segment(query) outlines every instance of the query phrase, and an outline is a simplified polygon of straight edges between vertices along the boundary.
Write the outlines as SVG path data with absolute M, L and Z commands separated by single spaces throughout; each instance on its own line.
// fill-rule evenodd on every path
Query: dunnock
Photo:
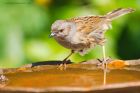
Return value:
M 53 36 L 59 44 L 60 44 L 66 48 L 70 49 L 73 51 L 63 60 L 63 64 L 62 62 L 61 66 L 65 66 L 68 58 L 75 52 L 77 52 L 82 55 L 87 54 L 89 50 L 93 48 L 97 45 L 101 45 L 103 49 L 103 60 L 104 58 L 103 65 L 104 65 L 106 59 L 105 58 L 105 49 L 104 45 L 105 41 L 104 34 L 111 26 L 111 21 L 119 17 L 120 16 L 130 13 L 134 11 L 132 8 L 120 8 L 101 16 L 92 16 L 78 17 L 70 19 L 62 20 L 57 20 L 52 24 L 51 31 L 51 36 Z

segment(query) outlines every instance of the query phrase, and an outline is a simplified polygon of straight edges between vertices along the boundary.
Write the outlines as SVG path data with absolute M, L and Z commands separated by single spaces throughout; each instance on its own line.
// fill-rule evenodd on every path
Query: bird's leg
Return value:
M 109 72 L 109 70 L 107 70 L 107 60 L 106 55 L 105 46 L 103 44 L 102 48 L 103 58 L 102 68 L 103 66 L 104 75 L 103 84 L 106 85 L 106 82 L 107 72 Z
M 102 48 L 103 58 L 103 64 L 102 62 L 103 69 L 105 67 L 106 59 L 105 50 L 105 46 L 103 44 Z
M 105 46 L 103 44 L 102 48 L 103 58 L 103 62 L 102 65 L 104 69 L 107 65 L 106 59 Z
M 68 60 L 68 59 L 74 52 L 72 49 L 71 52 L 62 62 L 59 66 L 59 68 L 63 68 L 66 69 L 66 64 Z
M 102 45 L 102 50 L 103 60 L 101 59 L 97 59 L 100 63 L 96 65 L 98 66 L 102 65 L 103 68 L 108 65 L 107 64 L 107 63 L 110 59 L 110 57 L 106 57 L 106 54 L 105 47 L 106 46 Z

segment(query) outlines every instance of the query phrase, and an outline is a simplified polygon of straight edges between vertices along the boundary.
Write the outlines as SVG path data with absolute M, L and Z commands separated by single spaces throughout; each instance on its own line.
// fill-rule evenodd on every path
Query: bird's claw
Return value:
M 62 62 L 58 67 L 58 69 L 62 70 L 66 70 L 67 66 L 68 65 L 66 64 L 71 62 L 71 60 L 63 60 Z
M 109 63 L 111 59 L 110 57 L 106 58 L 105 60 L 103 59 L 96 59 L 100 62 L 96 65 L 99 66 L 103 66 L 103 62 L 105 61 L 105 64 Z
M 63 63 L 59 65 L 57 69 L 64 70 L 66 70 L 67 66 L 66 63 Z

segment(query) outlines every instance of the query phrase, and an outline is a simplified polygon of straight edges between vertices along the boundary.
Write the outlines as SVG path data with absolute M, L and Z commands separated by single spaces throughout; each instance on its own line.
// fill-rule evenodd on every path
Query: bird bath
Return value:
M 56 68 L 59 66 L 54 64 L 49 66 L 47 62 L 36 63 L 34 64 L 30 64 L 24 67 L 19 68 L 3 69 L 3 71 L 5 75 L 9 80 L 5 82 L 1 82 L 0 87 L 0 92 L 8 93 L 19 92 L 23 92 L 27 93 L 32 92 L 84 92 L 105 93 L 125 93 L 123 92 L 130 93 L 139 93 L 140 89 L 140 70 L 139 59 L 137 62 L 134 60 L 125 62 L 128 64 L 120 67 L 111 67 L 112 65 L 105 71 L 98 67 L 94 64 L 92 63 L 96 63 L 94 59 L 90 61 L 81 63 L 82 64 L 68 64 L 68 66 L 66 70 L 61 70 Z M 55 64 L 60 63 L 58 62 L 54 62 Z M 35 66 L 31 68 L 31 66 L 35 65 Z

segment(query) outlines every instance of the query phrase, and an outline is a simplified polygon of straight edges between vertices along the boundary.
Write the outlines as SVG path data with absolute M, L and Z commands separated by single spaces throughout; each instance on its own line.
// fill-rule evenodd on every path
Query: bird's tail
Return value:
M 134 9 L 130 8 L 121 8 L 117 9 L 113 11 L 106 14 L 105 16 L 107 19 L 111 19 L 112 20 L 117 18 L 121 16 L 129 13 L 134 12 Z

